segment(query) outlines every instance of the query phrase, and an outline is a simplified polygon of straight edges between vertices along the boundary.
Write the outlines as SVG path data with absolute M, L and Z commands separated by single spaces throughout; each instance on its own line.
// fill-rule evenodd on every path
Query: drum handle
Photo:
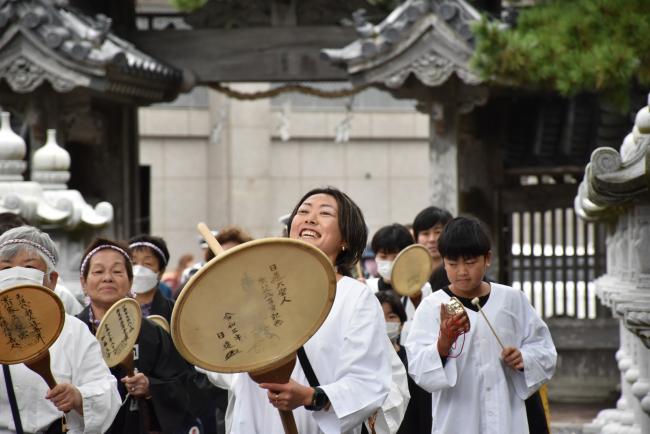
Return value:
M 279 410 L 280 416 L 284 430 L 285 434 L 298 434 L 298 432 L 294 416 L 292 411 L 287 411 Z
M 216 239 L 205 223 L 199 222 L 197 226 L 198 231 L 203 237 L 214 254 L 218 256 L 224 252 L 223 248 Z

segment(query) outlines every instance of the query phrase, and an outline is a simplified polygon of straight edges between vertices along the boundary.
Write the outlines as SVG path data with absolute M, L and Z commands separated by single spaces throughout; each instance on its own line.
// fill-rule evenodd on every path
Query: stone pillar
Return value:
M 443 105 L 434 103 L 430 115 L 430 158 L 431 172 L 430 176 L 431 188 L 430 203 L 435 206 L 446 209 L 453 215 L 457 215 L 458 211 L 458 164 L 457 160 L 458 122 L 459 113 L 455 104 Z

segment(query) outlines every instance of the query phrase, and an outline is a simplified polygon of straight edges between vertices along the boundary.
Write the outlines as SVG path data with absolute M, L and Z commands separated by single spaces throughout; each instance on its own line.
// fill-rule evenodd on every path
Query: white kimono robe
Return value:
M 70 383 L 76 386 L 83 398 L 83 416 L 73 410 L 66 414 L 67 421 L 70 434 L 87 433 L 103 433 L 109 428 L 121 405 L 120 397 L 117 390 L 116 381 L 103 359 L 99 344 L 86 325 L 76 318 L 66 314 L 64 325 L 60 335 L 50 348 L 50 364 L 52 373 L 57 383 Z M 41 377 L 22 364 L 10 365 L 11 377 L 23 428 L 27 434 L 47 429 L 53 422 L 62 417 L 63 413 L 57 410 L 50 400 L 44 399 L 49 389 Z M 2 370 L 0 370 L 0 434 L 15 433 L 15 427 Z
M 337 292 L 331 311 L 321 327 L 304 346 L 307 355 L 321 386 L 331 402 L 331 408 L 327 411 L 312 412 L 299 407 L 293 411 L 299 434 L 351 434 L 361 433 L 361 424 L 382 405 L 388 394 L 391 382 L 391 370 L 386 342 L 386 331 L 381 307 L 372 293 L 365 285 L 351 278 L 343 277 L 337 284 Z M 277 409 L 268 402 L 266 390 L 262 389 L 246 375 L 241 375 L 233 385 L 236 397 L 231 434 L 284 434 Z M 290 378 L 301 384 L 309 385 L 298 360 Z
M 400 300 L 404 305 L 407 318 L 407 319 L 403 326 L 400 336 L 400 344 L 405 345 L 412 322 L 415 315 L 416 308 L 410 298 L 406 297 L 406 303 L 404 303 L 404 296 L 400 296 Z M 367 284 L 375 293 L 379 291 L 378 284 L 379 278 L 371 278 L 366 280 Z M 422 299 L 426 298 L 432 291 L 430 283 L 426 282 L 422 287 L 421 291 Z
M 524 363 L 524 372 L 511 369 L 500 360 L 501 349 L 481 314 L 467 309 L 471 329 L 465 336 L 462 352 L 458 358 L 448 358 L 444 366 L 437 350 L 437 342 L 440 326 L 440 304 L 448 302 L 450 298 L 445 292 L 440 290 L 423 300 L 418 309 L 406 345 L 409 363 L 409 372 L 416 383 L 432 393 L 433 434 L 496 434 L 511 433 L 524 434 L 529 432 L 524 400 L 553 376 L 557 355 L 549 330 L 534 310 L 523 292 L 506 286 L 492 283 L 489 299 L 482 308 L 505 346 L 514 346 L 522 352 Z M 462 335 L 457 342 L 454 355 L 460 350 L 463 340 Z

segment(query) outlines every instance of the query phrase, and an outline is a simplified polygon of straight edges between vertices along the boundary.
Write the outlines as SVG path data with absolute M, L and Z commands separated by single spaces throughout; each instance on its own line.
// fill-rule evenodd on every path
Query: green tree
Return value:
M 600 93 L 621 108 L 627 107 L 631 83 L 635 81 L 644 86 L 650 85 L 650 13 L 648 0 L 547 0 L 536 6 L 521 11 L 516 27 L 508 29 L 485 18 L 474 28 L 477 38 L 476 50 L 471 65 L 485 78 L 528 87 L 553 89 L 566 96 L 586 91 Z

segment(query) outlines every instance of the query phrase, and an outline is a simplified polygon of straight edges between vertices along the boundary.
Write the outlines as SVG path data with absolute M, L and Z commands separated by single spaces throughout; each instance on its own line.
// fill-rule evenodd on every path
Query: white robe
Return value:
M 527 417 L 524 400 L 552 377 L 556 363 L 557 354 L 548 328 L 533 309 L 523 292 L 506 286 L 492 283 L 488 301 L 482 308 L 505 346 L 514 346 L 522 352 L 524 363 L 524 372 L 514 371 L 499 359 L 502 351 L 481 313 L 467 309 L 471 328 L 465 339 L 461 355 L 456 358 L 448 358 L 444 367 L 437 349 L 437 341 L 440 325 L 440 304 L 448 302 L 450 298 L 444 291 L 436 291 L 421 303 L 416 314 L 406 345 L 409 363 L 409 372 L 416 383 L 432 393 L 433 434 L 479 434 L 528 433 Z M 460 336 L 454 354 L 459 351 L 463 340 Z
M 403 326 L 400 336 L 400 344 L 405 345 L 412 322 L 415 315 L 416 308 L 411 299 L 407 297 L 405 308 L 407 319 Z M 430 283 L 426 281 L 421 290 L 422 300 L 433 292 L 432 291 Z M 378 282 L 379 278 L 371 278 L 366 280 L 367 285 L 376 293 L 378 290 Z M 404 297 L 400 295 L 400 301 L 403 301 Z
M 63 304 L 65 312 L 70 315 L 74 316 L 81 312 L 83 308 L 82 304 L 78 301 L 72 293 L 65 285 L 60 282 L 58 282 L 54 290 L 55 294 L 60 298 Z
M 388 394 L 391 382 L 391 370 L 386 343 L 386 331 L 381 307 L 368 287 L 354 279 L 343 277 L 337 284 L 337 292 L 331 311 L 321 327 L 303 346 L 320 384 L 332 404 L 328 411 L 309 411 L 300 406 L 293 411 L 299 434 L 323 434 L 360 433 L 362 423 L 381 406 Z M 241 375 L 234 384 L 236 400 L 233 415 L 232 434 L 284 434 L 278 412 L 268 401 L 266 390 L 262 389 L 246 375 Z M 298 360 L 291 376 L 299 384 L 309 385 Z
M 103 433 L 109 428 L 119 409 L 121 403 L 115 379 L 103 359 L 99 344 L 86 325 L 75 317 L 66 314 L 64 325 L 60 335 L 50 348 L 50 364 L 52 373 L 57 383 L 70 383 L 76 386 L 83 398 L 83 417 L 75 410 L 68 412 L 66 416 L 70 434 L 85 433 Z M 27 434 L 45 429 L 63 415 L 45 396 L 50 388 L 40 376 L 21 364 L 9 366 L 23 429 Z M 9 402 L 3 373 L 0 369 L 0 434 L 15 433 L 15 427 Z

